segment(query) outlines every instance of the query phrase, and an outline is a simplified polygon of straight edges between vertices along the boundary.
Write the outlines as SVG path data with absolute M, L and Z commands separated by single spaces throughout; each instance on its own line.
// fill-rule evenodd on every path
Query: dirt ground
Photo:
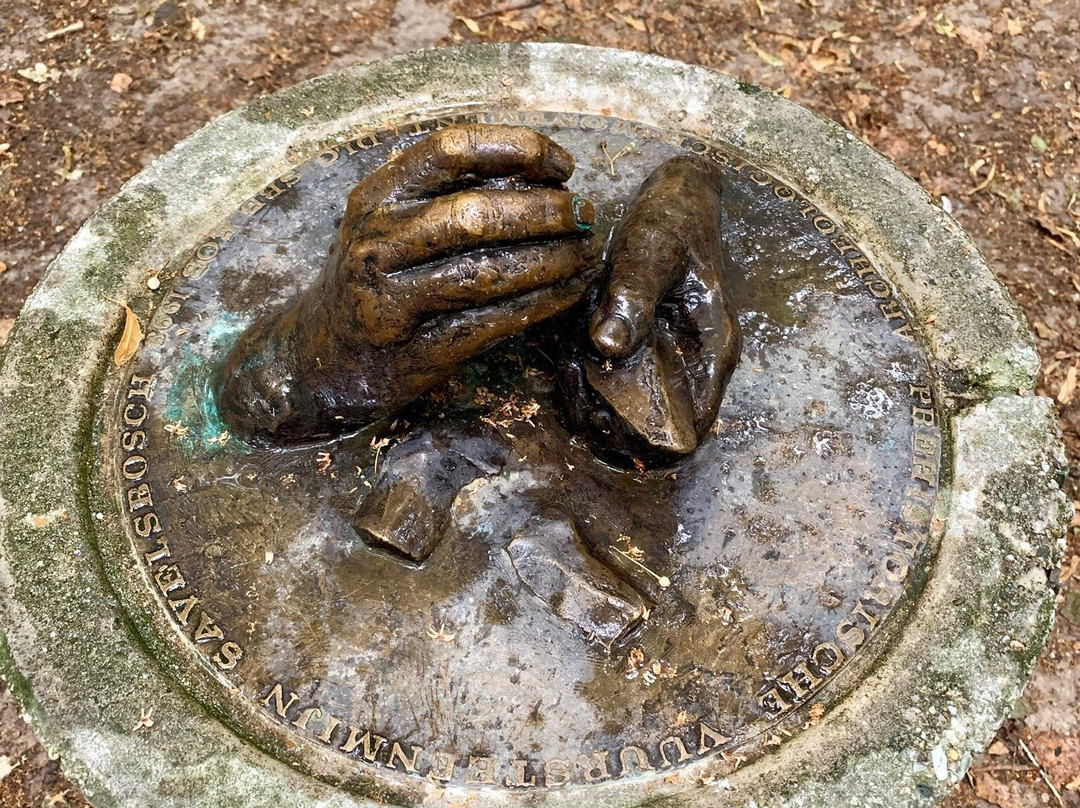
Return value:
M 724 71 L 788 96 L 843 124 L 896 162 L 961 222 L 1022 308 L 1034 327 L 1043 364 L 1037 392 L 1057 398 L 1072 469 L 1066 491 L 1080 500 L 1080 137 L 1080 0 L 974 0 L 927 3 L 824 0 L 743 0 L 739 2 L 607 0 L 340 0 L 334 3 L 286 0 L 0 0 L 0 346 L 24 300 L 46 267 L 87 217 L 145 165 L 217 115 L 294 82 L 349 65 L 419 48 L 479 41 L 557 40 L 647 51 Z M 1021 703 L 984 756 L 948 800 L 950 808 L 995 805 L 1005 808 L 1080 805 L 1080 521 L 1071 528 L 1054 634 Z M 0 808 L 87 805 L 29 732 L 13 700 L 0 683 Z

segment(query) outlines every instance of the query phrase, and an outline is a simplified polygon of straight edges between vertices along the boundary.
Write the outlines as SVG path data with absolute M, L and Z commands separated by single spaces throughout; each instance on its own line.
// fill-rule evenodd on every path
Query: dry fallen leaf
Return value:
M 263 62 L 250 62 L 242 65 L 236 68 L 236 75 L 241 79 L 245 81 L 253 81 L 267 75 L 270 71 L 268 65 Z
M 124 305 L 126 318 L 124 330 L 114 355 L 114 361 L 117 366 L 123 366 L 128 363 L 138 350 L 144 335 L 138 319 L 130 307 Z
M 894 33 L 901 38 L 912 33 L 926 20 L 928 13 L 925 7 L 920 7 L 917 12 L 895 28 Z
M 1002 741 L 994 741 L 987 750 L 988 754 L 995 756 L 1000 756 L 1009 754 L 1009 749 Z
M 1067 405 L 1071 403 L 1077 387 L 1078 375 L 1078 369 L 1075 365 L 1068 369 L 1065 380 L 1059 389 L 1057 397 L 1058 402 L 1063 405 Z
M 6 271 L 8 267 L 6 263 L 4 261 L 0 260 L 0 274 L 2 274 Z
M 119 94 L 126 92 L 132 83 L 132 77 L 125 73 L 119 72 L 113 76 L 109 86 L 111 90 Z
M 624 19 L 627 24 L 639 32 L 646 32 L 647 28 L 645 22 L 630 16 L 625 16 Z
M 955 26 L 956 33 L 964 44 L 974 51 L 979 62 L 983 61 L 988 56 L 989 50 L 989 46 L 993 39 L 993 35 L 988 31 L 983 31 L 967 25 L 960 24 Z
M 1008 785 L 998 780 L 988 773 L 983 772 L 975 775 L 974 791 L 979 798 L 1000 808 L 1016 808 L 1017 804 L 1014 793 L 1014 789 Z
M 13 88 L 5 88 L 0 90 L 0 107 L 3 107 L 9 104 L 20 103 L 25 99 L 23 93 Z
M 0 346 L 4 345 L 15 321 L 13 318 L 4 318 L 0 320 Z
M 1054 330 L 1041 321 L 1034 321 L 1032 325 L 1039 338 L 1047 340 L 1056 340 L 1060 335 Z
M 784 67 L 785 63 L 782 58 L 766 51 L 761 48 L 747 35 L 743 38 L 746 42 L 757 55 L 761 59 L 768 64 L 774 67 Z
M 481 34 L 481 30 L 479 24 L 474 20 L 470 18 L 462 16 L 457 16 L 456 20 L 460 21 L 465 25 L 468 30 L 474 34 Z
M 193 17 L 191 21 L 190 30 L 195 40 L 200 43 L 204 42 L 206 37 L 207 31 L 206 27 L 198 17 Z

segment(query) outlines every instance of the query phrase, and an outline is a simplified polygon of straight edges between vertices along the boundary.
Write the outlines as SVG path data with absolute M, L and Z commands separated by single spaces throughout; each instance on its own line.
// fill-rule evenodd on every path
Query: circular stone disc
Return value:
M 837 128 L 776 97 L 705 71 L 632 54 L 563 46 L 508 46 L 424 54 L 299 85 L 215 122 L 137 179 L 79 234 L 32 298 L 4 362 L 4 429 L 43 429 L 51 399 L 14 403 L 47 322 L 90 324 L 64 348 L 76 371 L 67 404 L 74 478 L 50 460 L 50 484 L 31 497 L 16 442 L 4 432 L 4 577 L 10 670 L 73 774 L 120 805 L 224 804 L 247 805 L 387 802 L 446 804 L 633 804 L 663 794 L 712 805 L 718 794 L 765 803 L 879 790 L 886 805 L 927 803 L 961 774 L 1017 692 L 1044 637 L 1052 594 L 1046 579 L 1060 552 L 1061 497 L 1051 479 L 1061 459 L 1047 403 L 1027 395 L 1035 356 L 1012 307 L 959 229 L 881 158 Z M 216 407 L 213 375 L 244 328 L 315 281 L 353 185 L 398 151 L 442 126 L 474 121 L 533 126 L 571 151 L 578 167 L 568 187 L 597 203 L 601 233 L 611 229 L 650 170 L 676 154 L 700 154 L 723 170 L 723 238 L 731 258 L 726 285 L 744 333 L 744 349 L 713 430 L 693 456 L 663 469 L 614 468 L 595 457 L 561 420 L 543 326 L 486 354 L 401 416 L 331 442 L 283 450 L 250 445 L 230 434 Z M 20 588 L 30 561 L 16 539 L 25 534 L 42 555 L 36 576 L 85 574 L 82 610 L 112 621 L 107 647 L 87 642 L 86 673 L 108 664 L 118 692 L 73 706 L 77 640 L 58 657 L 35 639 L 59 617 Z M 431 554 L 416 564 L 382 547 L 364 515 L 403 495 L 404 477 L 464 463 L 476 473 L 454 480 Z M 583 615 L 600 592 L 634 603 L 633 615 L 603 635 Z M 145 334 L 137 349 L 115 303 L 70 308 L 83 290 L 128 304 Z M 537 554 L 563 569 L 556 592 L 534 565 Z M 168 768 L 180 798 L 140 780 Z M 57 568 L 55 531 L 78 548 Z

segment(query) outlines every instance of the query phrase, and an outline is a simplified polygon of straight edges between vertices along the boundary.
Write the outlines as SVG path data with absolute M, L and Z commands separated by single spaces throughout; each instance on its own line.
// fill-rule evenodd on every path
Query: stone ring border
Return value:
M 953 466 L 943 468 L 937 525 L 938 555 L 902 632 L 866 676 L 813 728 L 729 776 L 717 776 L 710 758 L 687 765 L 672 779 L 654 778 L 544 792 L 545 806 L 631 806 L 654 801 L 687 806 L 833 806 L 857 799 L 861 805 L 926 806 L 940 799 L 980 753 L 1019 695 L 1049 632 L 1069 505 L 1058 487 L 1065 463 L 1052 403 L 1030 394 L 1039 363 L 1027 325 L 968 237 L 911 179 L 844 129 L 775 94 L 704 69 L 636 53 L 567 44 L 480 45 L 423 52 L 326 75 L 275 93 L 215 120 L 136 176 L 75 235 L 28 300 L 0 359 L 0 668 L 44 743 L 97 806 L 353 807 L 438 800 L 438 789 L 411 782 L 359 797 L 297 771 L 248 745 L 183 691 L 134 635 L 98 557 L 97 538 L 122 533 L 116 507 L 107 494 L 85 491 L 99 437 L 91 434 L 104 376 L 122 323 L 115 301 L 146 294 L 146 277 L 195 245 L 202 234 L 298 159 L 382 123 L 478 109 L 530 109 L 604 114 L 698 135 L 741 151 L 833 216 L 888 278 L 909 308 L 931 358 Z M 447 799 L 472 798 L 476 807 L 534 804 L 536 798 L 503 791 L 447 789 Z M 135 730 L 151 706 L 154 726 Z

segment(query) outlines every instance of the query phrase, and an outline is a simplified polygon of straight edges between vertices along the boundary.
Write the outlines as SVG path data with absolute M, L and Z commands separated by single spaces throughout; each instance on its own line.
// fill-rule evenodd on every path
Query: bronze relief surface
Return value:
M 282 173 L 175 269 L 143 348 L 118 384 L 115 421 L 103 427 L 116 450 L 115 482 L 136 552 L 171 630 L 181 633 L 194 661 L 244 695 L 231 720 L 256 737 L 270 723 L 308 753 L 345 755 L 363 767 L 454 785 L 545 788 L 661 773 L 711 754 L 737 764 L 767 749 L 772 732 L 805 726 L 841 692 L 829 683 L 871 660 L 862 651 L 894 615 L 927 560 L 942 443 L 927 361 L 905 307 L 857 244 L 801 194 L 734 153 L 685 135 L 598 116 L 528 112 L 469 115 L 362 134 Z

